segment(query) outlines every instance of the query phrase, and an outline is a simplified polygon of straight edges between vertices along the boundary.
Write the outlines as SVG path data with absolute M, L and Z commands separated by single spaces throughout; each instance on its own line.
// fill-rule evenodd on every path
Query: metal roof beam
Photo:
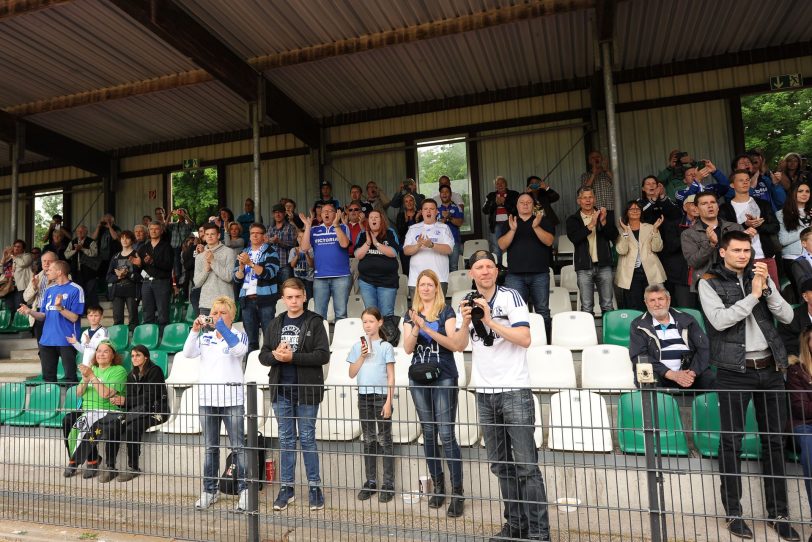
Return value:
M 595 8 L 596 22 L 598 42 L 610 41 L 614 36 L 615 20 L 617 8 L 617 0 L 596 0 Z
M 18 118 L 5 112 L 0 111 L 0 139 L 13 144 L 16 140 L 18 122 L 24 124 L 25 139 L 24 143 L 25 149 L 38 154 L 54 158 L 100 176 L 105 177 L 110 174 L 110 156 L 106 153 L 80 142 L 41 126 Z
M 60 4 L 74 1 L 72 0 L 7 0 L 0 3 L 0 20 L 44 9 Z
M 266 109 L 271 119 L 311 146 L 318 146 L 318 124 L 298 104 L 271 83 L 260 73 L 172 0 L 109 0 L 116 6 L 178 51 L 187 56 L 248 103 L 258 102 L 265 96 L 268 101 Z

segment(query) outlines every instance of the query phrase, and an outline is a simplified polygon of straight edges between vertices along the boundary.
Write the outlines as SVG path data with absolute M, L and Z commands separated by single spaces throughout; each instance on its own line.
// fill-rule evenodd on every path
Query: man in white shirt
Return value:
M 499 481 L 501 495 L 504 501 L 506 523 L 494 539 L 498 540 L 515 538 L 533 540 L 550 541 L 546 491 L 543 478 L 538 465 L 538 452 L 534 442 L 535 412 L 530 385 L 527 351 L 531 341 L 527 306 L 517 291 L 497 285 L 498 268 L 490 251 L 478 250 L 470 257 L 471 268 L 469 273 L 481 297 L 473 301 L 474 306 L 465 302 L 460 310 L 462 325 L 455 336 L 455 340 L 461 351 L 470 336 L 472 347 L 472 384 L 476 387 L 477 407 L 491 469 Z
M 232 297 L 220 296 L 213 301 L 209 314 L 214 324 L 207 325 L 205 316 L 201 315 L 194 321 L 191 331 L 184 344 L 183 355 L 188 358 L 200 357 L 200 378 L 199 397 L 205 449 L 203 491 L 195 506 L 198 510 L 206 510 L 220 498 L 219 483 L 220 423 L 224 423 L 237 468 L 239 499 L 235 511 L 244 512 L 247 507 L 247 483 L 245 477 L 244 440 L 244 379 L 241 361 L 248 350 L 248 336 L 242 331 L 232 327 L 236 312 L 236 306 Z
M 422 270 L 429 269 L 435 270 L 440 280 L 443 293 L 447 292 L 449 269 L 449 258 L 454 246 L 454 240 L 452 232 L 446 224 L 437 222 L 438 212 L 438 207 L 435 199 L 425 199 L 421 206 L 421 213 L 423 221 L 409 227 L 405 237 L 403 249 L 404 254 L 410 257 L 410 264 L 408 284 L 409 290 L 409 297 L 413 299 L 417 277 Z

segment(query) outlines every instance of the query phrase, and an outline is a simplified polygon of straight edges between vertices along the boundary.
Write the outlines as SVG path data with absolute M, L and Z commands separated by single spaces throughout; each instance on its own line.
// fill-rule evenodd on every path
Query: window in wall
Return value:
M 418 180 L 419 192 L 429 198 L 437 196 L 439 186 L 438 179 L 444 174 L 451 179 L 452 192 L 461 196 L 464 207 L 464 222 L 460 228 L 462 234 L 473 231 L 473 209 L 471 203 L 471 189 L 468 171 L 467 149 L 464 137 L 417 142 Z
M 181 207 L 188 212 L 193 222 L 197 225 L 207 222 L 208 217 L 215 215 L 219 206 L 218 193 L 218 176 L 216 167 L 211 167 L 173 172 L 170 177 L 170 188 L 171 192 L 170 199 L 173 211 Z
M 792 151 L 808 158 L 812 152 L 812 89 L 802 89 L 794 91 L 776 92 L 746 96 L 741 98 L 746 149 L 757 148 L 761 149 L 771 170 L 778 170 L 783 157 Z M 801 167 L 806 168 L 805 162 Z M 794 169 L 795 165 L 790 166 Z
M 38 246 L 42 246 L 48 243 L 45 239 L 54 215 L 63 215 L 63 191 L 59 191 L 36 193 L 34 200 L 34 240 L 33 245 Z

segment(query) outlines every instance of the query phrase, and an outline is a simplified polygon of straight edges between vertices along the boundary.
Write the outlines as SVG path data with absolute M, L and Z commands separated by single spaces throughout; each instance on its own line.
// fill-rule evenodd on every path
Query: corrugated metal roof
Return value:
M 0 21 L 0 65 L 0 108 L 8 106 L 150 78 L 196 68 L 194 64 L 109 3 L 97 0 L 77 0 Z
M 178 0 L 186 9 L 209 27 L 237 52 L 246 58 L 256 57 L 404 27 L 477 13 L 492 9 L 525 3 L 525 0 L 308 0 L 275 0 L 271 2 L 258 2 L 254 0 Z
M 808 0 L 673 0 L 633 0 L 618 3 L 615 32 L 616 40 L 615 68 L 627 69 L 651 66 L 680 61 L 812 40 L 812 22 Z
M 320 117 L 334 114 L 449 97 L 588 75 L 594 71 L 591 33 L 585 32 L 589 27 L 589 12 L 585 10 L 492 27 L 481 31 L 386 47 L 362 53 L 341 56 L 267 71 L 266 76 L 313 115 Z M 568 51 L 566 55 L 561 52 L 562 47 Z
M 231 131 L 248 128 L 246 104 L 218 81 L 198 85 L 182 87 L 174 90 L 152 93 L 120 100 L 115 100 L 77 108 L 60 110 L 27 117 L 30 121 L 102 150 L 109 150 L 151 142 L 172 140 L 212 133 Z

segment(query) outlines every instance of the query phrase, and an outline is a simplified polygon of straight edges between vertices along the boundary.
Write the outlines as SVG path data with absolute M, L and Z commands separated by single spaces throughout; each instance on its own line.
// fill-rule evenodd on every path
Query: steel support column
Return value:
M 615 96 L 612 72 L 612 41 L 603 41 L 600 45 L 601 51 L 603 79 L 609 150 L 609 162 L 610 170 L 613 175 L 613 197 L 616 216 L 621 211 L 622 207 L 618 179 L 618 157 L 617 128 L 615 108 Z
M 251 103 L 250 110 L 252 126 L 252 146 L 253 156 L 252 169 L 254 210 L 255 220 L 260 221 L 262 216 L 261 209 L 260 189 L 261 167 L 260 144 L 260 108 L 258 103 Z

